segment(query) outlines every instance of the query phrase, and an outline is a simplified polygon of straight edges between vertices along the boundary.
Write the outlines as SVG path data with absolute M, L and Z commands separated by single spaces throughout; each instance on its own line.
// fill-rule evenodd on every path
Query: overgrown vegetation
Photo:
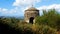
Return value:
M 11 18 L 8 18 L 0 17 L 0 32 L 3 32 L 3 31 L 7 34 L 57 34 L 60 29 L 60 14 L 54 9 L 52 10 L 47 10 L 49 11 L 43 10 L 43 15 L 39 16 L 36 17 L 36 21 L 35 22 L 37 23 L 33 24 L 28 24 L 22 20 L 18 18 L 13 18 L 15 17 Z M 3 34 L 4 33 L 2 33 L 2 34 Z
M 52 10 L 48 10 L 48 12 L 44 10 L 43 11 L 43 15 L 42 16 L 38 16 L 36 19 L 36 23 L 41 24 L 39 25 L 43 24 L 41 25 L 47 25 L 53 28 L 57 28 L 55 29 L 60 30 L 60 14 L 54 9 Z

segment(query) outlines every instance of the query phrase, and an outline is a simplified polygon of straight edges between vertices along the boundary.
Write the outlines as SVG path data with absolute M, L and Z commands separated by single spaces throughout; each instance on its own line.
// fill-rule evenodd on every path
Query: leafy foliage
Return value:
M 38 16 L 36 19 L 36 23 L 39 23 L 41 26 L 41 24 L 50 26 L 51 27 L 60 29 L 60 15 L 54 8 L 53 10 L 49 10 L 47 11 L 43 10 L 43 15 L 42 16 Z

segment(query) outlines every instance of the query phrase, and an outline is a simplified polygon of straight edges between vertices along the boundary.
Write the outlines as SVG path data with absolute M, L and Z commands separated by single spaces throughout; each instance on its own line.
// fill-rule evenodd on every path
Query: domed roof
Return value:
M 27 11 L 37 11 L 39 10 L 34 7 L 31 7 L 26 10 Z

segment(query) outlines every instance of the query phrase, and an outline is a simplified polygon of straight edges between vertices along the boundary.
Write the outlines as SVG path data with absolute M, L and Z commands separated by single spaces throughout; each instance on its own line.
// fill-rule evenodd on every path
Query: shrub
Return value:
M 46 25 L 42 25 L 34 24 L 35 25 L 31 24 L 20 24 L 17 28 L 16 26 L 16 30 L 19 29 L 22 33 L 23 34 L 57 34 L 57 30 Z

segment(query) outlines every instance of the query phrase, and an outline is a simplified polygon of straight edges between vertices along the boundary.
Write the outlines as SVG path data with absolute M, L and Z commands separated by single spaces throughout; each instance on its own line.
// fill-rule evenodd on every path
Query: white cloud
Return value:
M 37 8 L 40 10 L 40 15 L 44 14 L 42 12 L 42 10 L 47 10 L 48 11 L 50 9 L 56 9 L 59 13 L 60 11 L 60 4 L 54 4 L 46 6 L 41 6 Z
M 2 11 L 7 11 L 8 9 L 3 8 Z
M 0 8 L 0 13 L 7 13 L 8 9 L 2 8 Z
M 17 6 L 24 5 L 29 5 L 37 3 L 38 3 L 42 0 L 15 0 L 15 3 L 14 1 L 13 6 Z
M 9 10 L 9 9 L 4 8 L 0 8 L 0 17 L 1 15 L 4 16 L 8 16 L 6 15 L 11 16 L 22 16 L 23 14 L 22 10 L 19 8 L 15 7 L 15 8 Z
M 1 7 L 0 9 L 1 11 Z
M 42 6 L 37 9 L 41 10 L 45 10 L 52 9 L 60 10 L 60 4 L 51 4 L 53 5 L 43 6 Z
M 0 8 L 0 13 L 5 14 L 11 14 L 16 13 L 16 10 L 14 9 L 9 10 L 4 8 Z

